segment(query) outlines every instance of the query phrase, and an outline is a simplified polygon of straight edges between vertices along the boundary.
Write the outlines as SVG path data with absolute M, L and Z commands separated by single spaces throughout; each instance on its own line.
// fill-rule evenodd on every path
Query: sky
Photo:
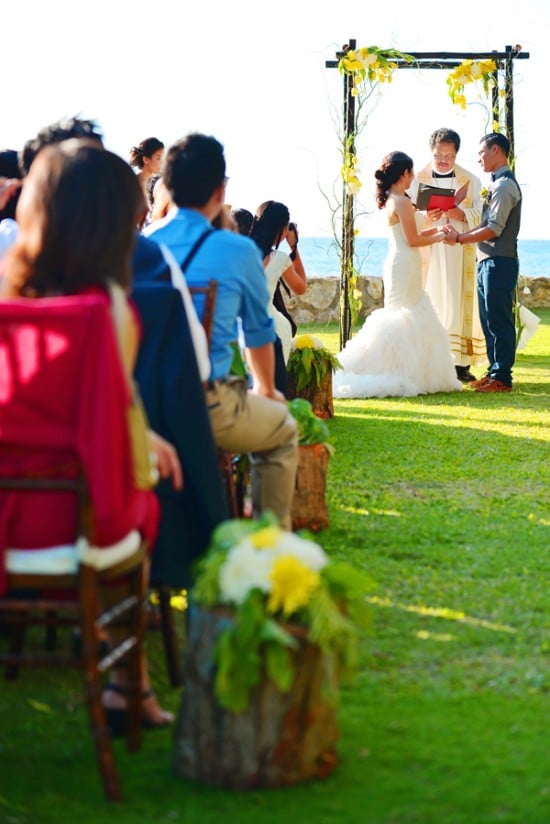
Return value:
M 359 44 L 410 51 L 503 51 L 506 45 L 520 45 L 531 57 L 514 63 L 516 172 L 524 194 L 522 238 L 550 239 L 547 203 L 547 179 L 540 176 L 539 165 L 548 152 L 547 126 L 543 123 L 549 74 L 545 61 L 550 20 L 549 0 L 504 0 L 490 4 L 469 0 L 420 6 L 407 0 L 385 3 L 339 3 L 326 0 L 231 0 L 188 3 L 178 0 L 100 0 L 85 4 L 68 0 L 29 0 L 3 6 L 0 54 L 4 76 L 0 130 L 0 148 L 19 148 L 43 126 L 65 115 L 79 114 L 99 120 L 108 148 L 126 158 L 132 145 L 154 134 L 167 145 L 192 130 L 212 134 L 224 144 L 229 178 L 227 202 L 253 211 L 267 198 L 286 202 L 303 235 L 331 235 L 331 205 L 341 198 L 339 140 L 343 83 L 338 71 L 324 66 L 351 37 Z M 428 137 L 439 126 L 454 128 L 463 138 L 458 161 L 486 181 L 477 164 L 478 139 L 487 131 L 485 107 L 474 101 L 464 113 L 449 101 L 444 70 L 398 70 L 391 84 L 382 86 L 358 145 L 362 182 L 360 233 L 366 237 L 384 236 L 384 227 L 373 201 L 373 173 L 386 153 L 398 149 L 409 153 L 418 169 L 429 161 Z

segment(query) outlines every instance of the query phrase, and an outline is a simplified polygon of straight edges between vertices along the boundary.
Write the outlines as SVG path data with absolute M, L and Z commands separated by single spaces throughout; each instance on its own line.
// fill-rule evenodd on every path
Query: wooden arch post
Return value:
M 505 132 L 510 142 L 510 163 L 513 169 L 515 161 L 514 106 L 513 81 L 513 61 L 517 59 L 529 59 L 529 53 L 521 51 L 521 46 L 507 46 L 504 51 L 478 52 L 400 52 L 411 56 L 414 60 L 410 63 L 401 58 L 395 58 L 398 69 L 442 69 L 447 71 L 457 67 L 465 60 L 492 60 L 496 63 L 495 84 L 492 90 L 492 107 L 494 119 L 505 127 Z M 351 336 L 350 279 L 354 269 L 354 197 L 344 183 L 343 195 L 340 274 L 340 349 L 344 346 Z M 344 145 L 351 155 L 355 155 L 355 137 L 357 127 L 355 101 L 352 91 L 353 85 L 350 76 L 344 73 L 343 133 Z M 346 52 L 356 48 L 356 39 L 350 39 L 349 43 L 336 53 L 336 59 L 325 61 L 325 68 L 338 68 L 339 62 Z M 505 90 L 502 98 L 500 94 L 501 89 Z M 501 105 L 504 100 L 504 111 Z

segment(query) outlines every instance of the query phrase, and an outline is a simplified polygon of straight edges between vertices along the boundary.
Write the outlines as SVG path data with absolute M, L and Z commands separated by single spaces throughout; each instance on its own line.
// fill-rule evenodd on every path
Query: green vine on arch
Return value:
M 366 103 L 382 84 L 391 83 L 393 74 L 398 67 L 396 60 L 413 62 L 414 58 L 395 49 L 384 49 L 374 45 L 355 49 L 348 49 L 339 60 L 338 67 L 339 72 L 348 76 L 351 80 L 351 94 L 356 102 L 354 127 L 351 132 L 341 136 L 341 176 L 345 190 L 350 197 L 354 198 L 358 196 L 362 187 L 360 166 L 355 148 L 355 141 L 365 128 L 368 117 Z M 347 259 L 343 267 L 347 284 L 347 294 L 353 323 L 357 321 L 362 305 L 362 294 L 359 288 L 357 268 L 353 259 Z M 349 226 L 350 231 L 356 236 L 359 231 L 353 226 Z

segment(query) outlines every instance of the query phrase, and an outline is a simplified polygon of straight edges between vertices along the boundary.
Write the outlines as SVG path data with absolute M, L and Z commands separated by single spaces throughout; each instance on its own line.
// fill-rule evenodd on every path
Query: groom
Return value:
M 513 304 L 519 269 L 517 249 L 517 238 L 520 226 L 522 197 L 520 188 L 508 164 L 510 143 L 502 133 L 490 133 L 480 140 L 479 159 L 483 171 L 491 173 L 491 182 L 479 226 L 460 234 L 450 223 L 445 227 L 447 244 L 459 244 L 478 243 L 477 283 L 480 317 L 486 341 L 489 366 L 487 374 L 481 379 L 470 384 L 477 392 L 510 392 L 512 387 L 512 367 L 515 361 L 516 333 L 513 312 Z

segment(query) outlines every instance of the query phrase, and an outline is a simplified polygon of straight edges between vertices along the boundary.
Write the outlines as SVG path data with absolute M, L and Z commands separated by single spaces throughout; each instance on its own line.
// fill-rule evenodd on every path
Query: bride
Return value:
M 385 157 L 380 168 L 375 172 L 377 205 L 380 209 L 385 208 L 389 233 L 389 251 L 384 266 L 384 307 L 373 312 L 366 320 L 362 328 L 337 356 L 344 369 L 334 374 L 334 396 L 340 398 L 415 396 L 420 394 L 462 390 L 462 384 L 457 380 L 449 345 L 448 335 L 436 316 L 432 303 L 422 286 L 420 248 L 441 241 L 445 234 L 443 229 L 434 227 L 418 232 L 414 208 L 406 192 L 414 179 L 413 162 L 405 153 L 396 151 Z

